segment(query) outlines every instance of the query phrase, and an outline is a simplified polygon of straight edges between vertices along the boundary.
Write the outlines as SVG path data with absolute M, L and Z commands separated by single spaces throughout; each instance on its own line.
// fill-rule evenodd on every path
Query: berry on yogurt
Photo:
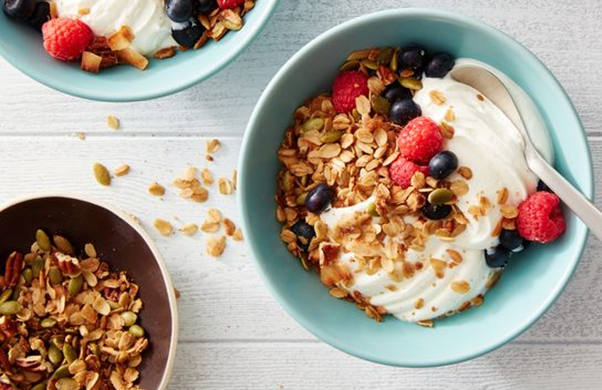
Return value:
M 3 0 L 3 12 L 11 19 L 23 22 L 27 22 L 33 15 L 37 4 L 36 0 Z

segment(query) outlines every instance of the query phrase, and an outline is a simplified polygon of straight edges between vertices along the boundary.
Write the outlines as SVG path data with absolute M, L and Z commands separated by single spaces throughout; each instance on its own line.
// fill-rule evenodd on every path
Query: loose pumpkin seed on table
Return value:
M 123 272 L 112 271 L 107 263 L 98 258 L 98 253 L 92 244 L 86 244 L 83 257 L 74 257 L 73 253 L 79 253 L 63 235 L 50 236 L 41 229 L 35 232 L 35 243 L 31 247 L 31 252 L 22 257 L 17 251 L 11 254 L 2 281 L 19 280 L 13 287 L 8 287 L 5 282 L 1 284 L 0 303 L 0 388 L 31 390 L 54 389 L 58 390 L 97 389 L 99 383 L 109 386 L 116 382 L 125 389 L 137 389 L 138 367 L 148 346 L 148 340 L 145 330 L 137 323 L 143 304 L 138 295 L 139 287 Z

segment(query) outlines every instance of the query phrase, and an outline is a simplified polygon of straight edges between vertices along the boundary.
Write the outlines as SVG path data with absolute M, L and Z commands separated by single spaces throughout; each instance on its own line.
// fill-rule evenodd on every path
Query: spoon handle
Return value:
M 527 162 L 530 169 L 588 226 L 588 228 L 602 241 L 602 212 L 595 207 L 588 199 L 561 175 L 542 157 L 535 150 L 527 150 Z

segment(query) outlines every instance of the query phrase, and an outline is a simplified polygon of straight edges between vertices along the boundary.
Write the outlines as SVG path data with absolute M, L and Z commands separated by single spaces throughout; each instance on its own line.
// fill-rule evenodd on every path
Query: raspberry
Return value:
M 368 96 L 369 92 L 367 81 L 368 81 L 368 76 L 360 71 L 349 71 L 340 73 L 334 81 L 332 97 L 335 109 L 340 113 L 346 113 L 352 111 L 356 106 L 356 98 L 361 95 Z
M 78 20 L 66 18 L 56 18 L 48 21 L 42 26 L 42 30 L 44 43 L 44 47 L 51 56 L 59 60 L 66 61 L 70 61 L 78 59 L 91 41 L 93 37 L 92 30 L 84 23 Z
M 218 5 L 220 9 L 232 9 L 244 4 L 245 0 L 217 0 Z
M 517 229 L 520 235 L 527 240 L 542 243 L 548 243 L 559 237 L 565 231 L 565 223 L 560 205 L 560 200 L 555 194 L 543 191 L 538 191 L 531 195 L 518 206 L 518 216 L 516 221 Z
M 405 189 L 411 185 L 411 179 L 414 174 L 418 171 L 422 172 L 426 176 L 428 177 L 429 171 L 427 166 L 420 166 L 400 156 L 390 165 L 389 169 L 389 173 L 392 180 L 398 185 Z
M 397 139 L 397 145 L 402 156 L 419 164 L 427 164 L 431 158 L 442 149 L 443 137 L 439 126 L 433 121 L 427 117 L 421 116 L 410 121 L 400 132 Z

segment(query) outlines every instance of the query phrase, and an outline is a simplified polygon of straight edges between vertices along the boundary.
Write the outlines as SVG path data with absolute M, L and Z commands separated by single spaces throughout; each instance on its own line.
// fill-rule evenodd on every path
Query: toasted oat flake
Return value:
M 208 186 L 213 184 L 213 178 L 211 173 L 209 169 L 208 168 L 204 168 L 201 173 L 201 176 L 203 183 L 204 184 Z
M 424 306 L 424 299 L 420 298 L 419 298 L 415 301 L 414 306 L 414 308 L 418 310 L 423 308 Z
M 196 234 L 198 230 L 198 225 L 197 225 L 193 223 L 189 223 L 179 229 L 184 235 L 188 236 L 192 236 Z
M 224 218 L 223 223 L 225 231 L 225 232 L 228 236 L 232 236 L 235 232 L 236 231 L 236 227 L 233 221 L 232 221 L 228 218 Z
M 108 127 L 113 130 L 118 130 L 120 127 L 120 122 L 118 118 L 112 115 L 108 115 L 110 116 L 107 116 L 106 121 Z
M 220 237 L 209 237 L 207 240 L 207 252 L 210 256 L 214 257 L 218 257 L 222 255 L 225 249 L 226 245 L 226 239 L 225 235 Z
M 446 98 L 444 94 L 440 91 L 436 90 L 430 90 L 429 95 L 431 99 L 434 103 L 438 105 L 442 105 L 446 103 Z
M 452 282 L 450 286 L 453 291 L 462 294 L 468 293 L 470 290 L 470 285 L 468 282 L 464 281 L 454 281 L 456 282 Z
M 214 153 L 220 148 L 221 144 L 219 140 L 215 139 L 211 139 L 206 142 L 206 150 L 207 154 L 212 154 Z
M 456 117 L 452 107 L 450 107 L 446 112 L 444 118 L 447 122 L 454 122 L 456 119 Z
M 122 164 L 114 170 L 114 172 L 115 176 L 119 176 L 118 177 L 126 175 L 130 172 L 130 166 L 127 164 Z
M 447 139 L 453 139 L 455 132 L 455 131 L 454 127 L 445 122 L 441 122 L 439 125 L 443 136 Z
M 161 196 L 165 194 L 165 189 L 163 186 L 156 182 L 154 182 L 150 184 L 148 189 L 149 193 L 153 195 L 154 196 Z
M 463 261 L 463 257 L 462 256 L 458 251 L 451 249 L 447 249 L 446 251 L 452 260 L 453 261 L 456 263 L 460 263 Z
M 232 236 L 232 238 L 233 240 L 238 242 L 243 241 L 243 234 L 241 229 L 237 227 Z
M 160 218 L 156 218 L 154 222 L 154 226 L 160 234 L 164 236 L 168 236 L 172 234 L 173 232 L 173 228 L 172 224 L 168 221 Z
M 509 193 L 508 189 L 505 186 L 497 191 L 497 204 L 500 205 L 504 204 L 506 203 L 508 199 Z
M 500 211 L 503 217 L 507 219 L 513 219 L 518 217 L 518 208 L 514 205 L 508 204 L 504 204 L 500 206 Z
M 329 292 L 331 296 L 332 296 L 339 299 L 342 299 L 348 296 L 348 292 L 345 290 L 338 287 L 335 287 L 331 289 L 330 290 Z
M 218 184 L 219 192 L 224 195 L 228 195 L 232 193 L 233 192 L 232 183 L 227 179 L 222 177 L 218 179 Z
M 109 172 L 107 168 L 103 165 L 99 163 L 95 163 L 93 166 L 93 170 L 96 181 L 100 184 L 104 186 L 109 186 L 111 183 L 111 177 Z

